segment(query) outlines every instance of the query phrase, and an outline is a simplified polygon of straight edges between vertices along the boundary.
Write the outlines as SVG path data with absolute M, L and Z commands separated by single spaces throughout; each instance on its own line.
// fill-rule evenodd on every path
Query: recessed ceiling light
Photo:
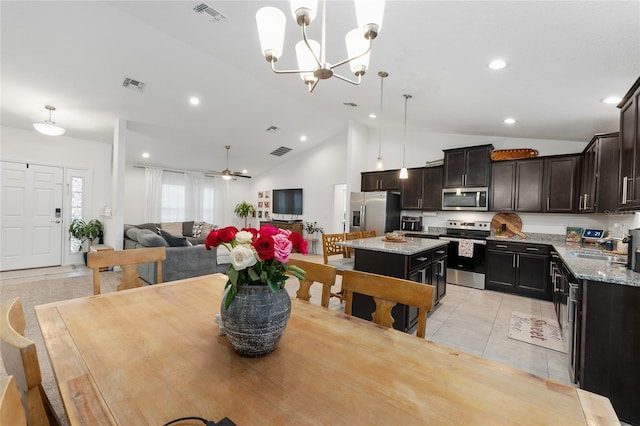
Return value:
M 303 136 L 300 136 L 300 141 L 304 142 L 305 140 L 306 142 L 307 138 L 305 135 L 301 135 Z
M 501 59 L 496 59 L 492 61 L 488 64 L 489 69 L 498 70 L 505 68 L 507 66 L 507 62 L 505 60 Z
M 606 104 L 616 104 L 616 105 L 623 99 L 619 96 L 613 95 L 614 96 L 610 96 L 603 99 L 601 101 Z
M 190 97 L 189 101 L 191 105 L 199 105 L 200 101 L 199 102 L 199 98 L 195 97 Z
M 506 124 L 515 124 L 516 122 L 517 121 L 513 118 L 505 118 L 503 122 Z
M 374 119 L 376 118 L 376 114 L 372 113 L 370 115 L 369 113 L 369 118 Z
M 146 152 L 144 152 L 143 154 L 142 152 L 142 157 L 145 158 L 149 158 L 150 156 L 150 154 Z

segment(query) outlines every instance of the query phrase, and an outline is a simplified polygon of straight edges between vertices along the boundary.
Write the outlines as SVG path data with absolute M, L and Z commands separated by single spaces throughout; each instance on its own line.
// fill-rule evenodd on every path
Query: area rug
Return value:
M 566 344 L 562 338 L 561 330 L 556 320 L 548 318 L 538 318 L 532 315 L 519 312 L 512 312 L 512 314 L 508 336 L 510 338 L 560 352 L 567 353 Z

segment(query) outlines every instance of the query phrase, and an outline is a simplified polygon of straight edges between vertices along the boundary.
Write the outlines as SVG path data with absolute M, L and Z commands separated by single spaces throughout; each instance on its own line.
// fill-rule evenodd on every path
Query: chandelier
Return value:
M 311 94 L 319 81 L 333 77 L 355 85 L 359 84 L 368 67 L 372 42 L 376 38 L 381 27 L 385 4 L 385 0 L 354 0 L 358 26 L 346 34 L 345 39 L 348 58 L 333 64 L 326 62 L 326 0 L 322 1 L 321 44 L 307 37 L 307 27 L 315 20 L 318 0 L 290 0 L 291 11 L 296 23 L 300 26 L 302 39 L 295 46 L 298 66 L 298 70 L 279 70 L 275 68 L 275 64 L 283 54 L 284 38 L 286 19 L 285 15 L 281 10 L 274 7 L 263 7 L 256 14 L 256 18 L 262 53 L 267 61 L 271 63 L 272 71 L 278 74 L 299 74 Z M 355 76 L 355 80 L 337 74 L 334 69 L 348 63 Z

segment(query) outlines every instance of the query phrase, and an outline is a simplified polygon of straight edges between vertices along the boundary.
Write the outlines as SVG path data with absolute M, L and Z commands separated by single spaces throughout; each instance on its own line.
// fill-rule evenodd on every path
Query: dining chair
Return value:
M 4 366 L 7 373 L 13 376 L 21 394 L 23 408 L 31 426 L 48 425 L 59 425 L 60 421 L 55 413 L 42 385 L 42 379 L 37 350 L 34 342 L 24 336 L 26 325 L 23 308 L 19 298 L 13 298 L 2 304 L 0 308 L 0 349 Z
M 337 244 L 336 243 L 347 240 L 344 233 L 337 233 L 335 234 L 322 234 L 323 252 L 323 259 L 325 264 L 335 267 L 337 275 L 342 275 L 344 270 L 354 270 L 355 260 L 353 257 L 347 257 L 345 254 L 345 247 Z M 341 290 L 337 292 L 331 292 L 331 297 L 335 297 L 340 298 L 341 302 L 343 299 Z
M 369 238 L 376 237 L 377 235 L 377 233 L 375 229 L 373 230 L 362 231 L 362 238 Z
M 309 301 L 311 297 L 310 290 L 311 285 L 315 282 L 322 284 L 321 306 L 328 307 L 331 294 L 331 287 L 335 284 L 336 278 L 336 268 L 329 265 L 322 264 L 294 258 L 289 258 L 288 264 L 297 266 L 305 271 L 305 280 L 300 280 L 300 286 L 296 293 L 296 297 L 305 301 Z
M 124 250 L 89 252 L 87 258 L 87 266 L 93 270 L 93 289 L 94 295 L 100 294 L 100 269 L 107 267 L 120 266 L 124 272 L 122 278 L 117 288 L 118 291 L 142 286 L 142 281 L 137 272 L 138 265 L 143 263 L 156 262 L 157 266 L 157 283 L 162 283 L 162 263 L 166 258 L 166 247 L 149 247 L 151 248 L 130 249 Z
M 352 308 L 353 292 L 374 297 L 376 308 L 372 315 L 372 321 L 386 327 L 392 327 L 395 320 L 391 314 L 391 309 L 398 303 L 418 308 L 418 318 L 417 337 L 425 338 L 427 313 L 433 307 L 433 296 L 434 286 L 404 279 L 357 271 L 344 271 L 342 282 L 342 289 L 345 300 L 345 314 L 352 315 Z
M 345 240 L 353 240 L 363 238 L 363 233 L 360 231 L 356 231 L 358 232 L 353 232 L 345 233 Z M 347 258 L 351 258 L 354 257 L 355 251 L 355 250 L 356 249 L 344 247 L 343 257 Z
M 0 378 L 0 425 L 23 426 L 27 425 L 26 417 L 19 390 L 14 376 L 11 375 Z

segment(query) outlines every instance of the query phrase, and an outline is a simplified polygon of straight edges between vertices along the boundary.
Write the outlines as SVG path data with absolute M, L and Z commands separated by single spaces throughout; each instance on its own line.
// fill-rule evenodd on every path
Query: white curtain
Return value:
M 185 198 L 186 198 L 185 216 L 188 220 L 203 221 L 204 195 L 204 176 L 202 173 L 190 172 L 185 172 Z
M 162 177 L 161 206 L 161 222 L 177 222 L 186 220 L 186 202 L 185 179 L 185 173 L 181 172 L 173 172 L 165 170 Z
M 213 185 L 213 220 L 212 222 L 214 225 L 225 226 L 230 223 L 230 218 L 225 217 L 225 213 L 227 210 L 225 203 L 228 198 L 229 182 L 221 178 L 215 177 Z
M 158 168 L 145 167 L 145 200 L 144 215 L 145 221 L 150 222 L 157 223 L 161 221 L 161 206 L 162 184 L 162 180 L 163 170 Z

